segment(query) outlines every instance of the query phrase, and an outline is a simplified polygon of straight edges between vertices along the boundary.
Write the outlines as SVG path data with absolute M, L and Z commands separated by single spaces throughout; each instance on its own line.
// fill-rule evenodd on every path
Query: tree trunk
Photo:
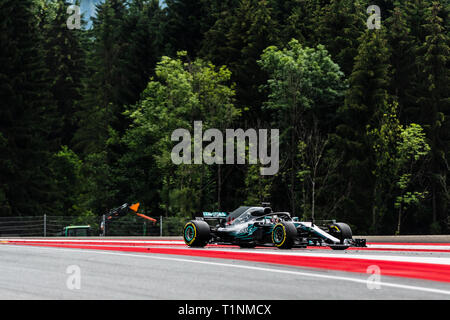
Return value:
M 218 207 L 218 211 L 221 211 L 221 188 L 222 184 L 221 175 L 221 166 L 222 165 L 218 164 L 217 176 L 218 182 L 217 195 Z
M 302 183 L 303 199 L 303 217 L 306 218 L 307 216 L 307 197 L 305 185 L 305 178 Z
M 436 199 L 436 185 L 434 180 L 432 183 L 432 194 L 433 192 L 432 199 L 432 220 L 434 224 L 437 220 L 437 216 L 436 211 L 437 213 L 436 206 L 437 208 Z
M 312 214 L 312 223 L 314 223 L 315 217 L 315 182 L 316 181 L 312 180 L 312 212 L 311 210 Z
M 373 191 L 373 195 L 372 214 L 372 229 L 376 234 L 377 232 L 377 216 L 376 218 L 377 212 L 376 213 L 377 207 L 377 183 L 375 183 L 375 186 Z
M 396 235 L 400 235 L 401 227 L 401 223 L 402 211 L 402 207 L 400 203 L 400 205 L 398 219 L 398 223 L 397 228 Z
M 291 184 L 290 188 L 291 196 L 291 212 L 292 216 L 295 216 L 295 190 L 294 186 L 295 180 L 295 161 L 294 157 L 296 148 L 295 149 L 294 143 L 295 145 L 294 127 L 292 127 L 291 140 Z
M 170 174 L 167 178 L 167 182 L 166 197 L 165 213 L 165 217 L 167 217 L 169 216 L 168 209 L 169 205 L 170 205 L 169 201 L 170 187 Z

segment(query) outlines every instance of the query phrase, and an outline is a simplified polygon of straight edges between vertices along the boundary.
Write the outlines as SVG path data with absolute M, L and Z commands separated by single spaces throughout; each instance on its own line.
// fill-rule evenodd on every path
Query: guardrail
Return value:
M 91 236 L 112 237 L 180 237 L 187 219 L 179 217 L 165 217 L 161 216 L 157 218 L 157 222 L 153 224 L 149 221 L 133 216 L 127 216 L 123 217 L 119 220 L 115 220 L 107 224 L 106 232 L 104 235 L 100 229 L 101 222 L 104 220 L 104 216 L 90 217 L 79 217 L 57 216 L 44 215 L 37 216 L 0 217 L 0 237 L 59 237 L 64 236 L 63 231 L 63 227 L 74 225 L 91 225 Z M 377 236 L 355 235 L 354 238 L 365 238 L 369 242 L 383 242 L 416 243 L 420 242 L 427 243 L 450 243 L 450 235 L 421 235 Z
M 362 238 L 366 239 L 369 244 L 370 242 L 377 243 L 446 243 L 446 244 L 450 243 L 450 235 L 398 235 L 394 236 L 388 235 L 376 236 L 372 235 L 366 236 L 360 236 L 358 235 L 353 238 Z
M 177 236 L 181 235 L 185 223 L 188 219 L 176 217 L 166 217 L 160 216 L 155 224 L 137 217 L 131 216 L 122 217 L 120 220 L 111 221 L 106 223 L 106 232 L 103 232 L 100 227 L 105 220 L 104 216 L 85 218 L 87 217 L 79 217 L 57 216 L 44 215 L 42 216 L 4 217 L 0 217 L 0 237 L 51 237 L 64 236 L 63 228 L 68 226 L 85 225 L 91 226 L 91 236 L 98 236 Z

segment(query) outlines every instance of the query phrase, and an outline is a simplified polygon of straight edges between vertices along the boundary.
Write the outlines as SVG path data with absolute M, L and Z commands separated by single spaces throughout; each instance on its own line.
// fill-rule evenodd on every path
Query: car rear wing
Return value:
M 202 212 L 200 213 L 196 213 L 193 218 L 196 220 L 201 220 L 206 222 L 210 225 L 213 226 L 217 224 L 224 225 L 229 214 L 230 213 L 224 212 Z
M 196 213 L 194 216 L 194 218 L 203 218 L 203 220 L 218 219 L 224 219 L 230 214 L 226 212 L 202 212 L 200 213 Z

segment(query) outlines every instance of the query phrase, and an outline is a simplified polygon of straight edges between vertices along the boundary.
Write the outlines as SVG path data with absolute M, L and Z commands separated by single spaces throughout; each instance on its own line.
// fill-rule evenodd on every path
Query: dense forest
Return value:
M 125 202 L 140 201 L 148 215 L 190 217 L 192 213 L 203 210 L 230 211 L 243 204 L 258 205 L 261 201 L 270 202 L 274 209 L 288 211 L 304 219 L 334 219 L 349 222 L 357 234 L 401 234 L 448 233 L 450 229 L 450 78 L 450 3 L 446 0 L 168 0 L 105 0 L 98 3 L 89 28 L 87 19 L 82 16 L 82 29 L 68 28 L 68 8 L 73 1 L 57 0 L 0 0 L 0 216 L 32 216 L 36 215 L 97 216 Z M 194 121 L 202 121 L 204 128 L 280 129 L 279 172 L 272 176 L 261 176 L 260 164 L 173 164 L 171 133 L 179 127 L 193 131 Z M 369 28 L 370 4 L 381 8 L 380 28 Z

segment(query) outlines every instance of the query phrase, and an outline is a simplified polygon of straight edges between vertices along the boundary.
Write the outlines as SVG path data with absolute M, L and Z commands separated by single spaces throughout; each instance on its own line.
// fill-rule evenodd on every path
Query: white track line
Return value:
M 412 245 L 392 244 L 368 244 L 367 246 L 368 248 L 383 249 L 392 249 L 419 250 L 450 250 L 450 246 L 444 245 L 431 245 L 433 244 L 427 245 Z
M 331 252 L 308 252 L 297 250 L 288 252 L 279 250 L 275 251 L 271 251 L 267 250 L 263 251 L 256 249 L 252 251 L 246 250 L 239 250 L 239 252 L 254 253 L 262 253 L 270 255 L 299 256 L 310 257 L 322 257 L 342 259 L 358 259 L 377 260 L 390 261 L 401 262 L 422 263 L 433 264 L 450 265 L 450 257 L 439 257 L 417 256 L 411 256 L 399 255 L 399 253 L 394 253 L 390 255 L 376 254 L 364 254 L 359 252 L 349 251 L 343 253 Z
M 450 257 L 446 256 L 442 257 L 416 256 L 406 256 L 402 253 L 393 252 L 389 255 L 372 253 L 370 254 L 351 251 L 340 253 L 333 251 L 334 252 L 320 250 L 321 252 L 313 251 L 315 252 L 300 250 L 291 250 L 287 251 L 279 250 L 266 250 L 256 249 L 248 250 L 229 248 L 220 248 L 208 247 L 205 249 L 197 249 L 186 247 L 163 247 L 167 249 L 188 250 L 204 250 L 213 252 L 216 251 L 220 251 L 244 253 L 257 253 L 269 255 L 289 256 L 308 257 L 343 259 L 354 259 L 377 260 L 399 262 L 420 263 L 446 265 L 450 265 Z M 62 241 L 68 244 L 72 244 L 76 245 L 85 242 L 93 242 L 89 240 L 72 240 L 68 241 Z M 46 240 L 45 242 L 61 242 L 61 240 Z M 85 246 L 95 246 L 95 244 L 85 244 Z M 4 239 L 0 241 L 15 241 L 13 240 L 6 240 Z M 120 247 L 134 247 L 132 246 L 117 246 Z M 101 239 L 98 245 L 102 244 Z M 108 246 L 108 245 L 103 242 L 104 246 Z M 146 242 L 139 242 L 144 244 Z M 130 242 L 131 244 L 135 242 Z
M 87 251 L 80 249 L 50 248 L 42 247 L 27 247 L 30 248 L 35 248 L 53 250 L 58 250 L 85 253 L 91 253 L 107 255 L 124 256 L 168 261 L 192 263 L 223 267 L 244 269 L 274 273 L 291 274 L 291 275 L 325 279 L 345 281 L 363 284 L 367 284 L 369 283 L 373 285 L 374 283 L 368 280 L 365 280 L 348 277 L 327 275 L 287 270 L 242 265 L 205 261 L 177 258 L 153 256 L 152 255 L 134 254 L 91 250 Z M 386 287 L 400 289 L 433 293 L 441 294 L 450 296 L 450 290 L 445 290 L 415 286 L 405 285 L 386 282 L 377 282 L 382 287 Z M 372 274 L 368 274 L 369 277 Z
M 54 242 L 81 243 L 85 242 L 98 243 L 114 243 L 137 244 L 176 244 L 185 245 L 184 241 L 180 240 L 126 240 L 106 239 L 102 240 L 92 239 L 49 239 L 30 239 L 0 238 L 0 242 L 3 241 L 30 242 L 47 242 L 51 243 Z M 400 244 L 370 244 L 370 242 L 367 246 L 368 248 L 381 249 L 399 249 L 412 250 L 416 249 L 423 250 L 450 250 L 450 246 L 446 245 L 436 245 L 430 244 L 424 245 L 422 244 L 418 245 L 410 244 L 406 245 Z
M 185 244 L 185 242 L 181 240 L 111 240 L 107 239 L 103 240 L 77 239 L 67 239 L 69 240 L 63 239 L 16 239 L 0 238 L 0 244 L 2 241 L 19 242 L 46 242 L 51 243 L 60 242 L 71 243 L 69 242 L 76 243 L 90 242 L 93 243 L 119 243 L 140 244 Z

